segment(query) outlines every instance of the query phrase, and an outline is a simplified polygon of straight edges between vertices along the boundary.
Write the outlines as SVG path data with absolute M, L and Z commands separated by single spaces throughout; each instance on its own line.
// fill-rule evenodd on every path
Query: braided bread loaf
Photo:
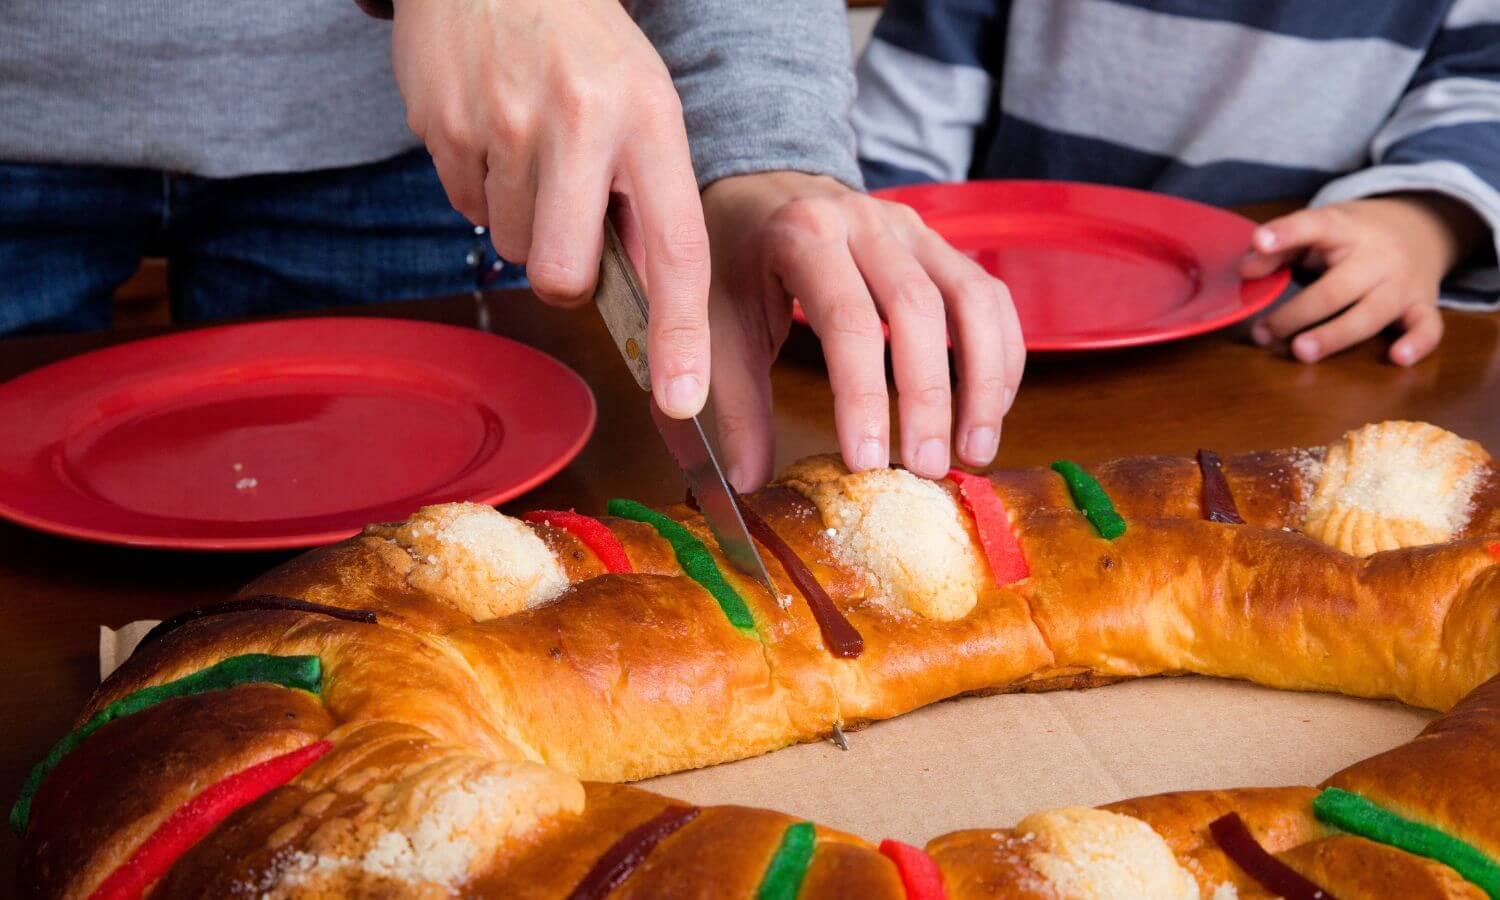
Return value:
M 1387 423 L 1364 427 L 1327 448 L 1192 459 L 1150 457 L 1104 463 L 1070 483 L 1049 470 L 996 471 L 983 486 L 1009 517 L 1002 534 L 953 481 L 926 482 L 898 469 L 849 474 L 831 457 L 802 461 L 746 503 L 805 566 L 863 645 L 837 655 L 789 569 L 767 555 L 780 597 L 728 568 L 702 521 L 686 507 L 599 521 L 559 513 L 527 524 L 473 504 L 438 506 L 296 559 L 249 585 L 238 600 L 163 624 L 96 694 L 73 732 L 39 769 L 11 820 L 24 831 L 20 884 L 27 896 L 502 897 L 1271 897 L 1277 877 L 1307 878 L 1333 896 L 1481 896 L 1500 846 L 1500 553 L 1500 481 L 1482 448 L 1427 424 Z M 1184 671 L 1250 680 L 1274 687 L 1386 698 L 1446 712 L 1411 743 L 1337 773 L 1327 785 L 1172 794 L 1036 814 L 1012 828 L 954 832 L 916 848 L 881 846 L 763 809 L 690 806 L 616 783 L 760 754 L 968 692 L 1060 689 Z M 1258 865 L 1220 833 L 1230 812 L 1271 860 Z M 999 585 L 994 541 L 1014 543 L 1026 575 Z M 1074 495 L 1114 504 L 1125 531 L 1107 540 L 1100 510 L 1079 511 Z M 1412 841 L 1358 823 L 1411 825 L 1439 846 L 1411 853 Z

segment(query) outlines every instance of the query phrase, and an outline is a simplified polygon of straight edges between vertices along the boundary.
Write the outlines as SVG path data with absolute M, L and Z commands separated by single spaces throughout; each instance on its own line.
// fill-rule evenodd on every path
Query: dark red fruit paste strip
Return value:
M 1210 832 L 1220 847 L 1245 873 L 1272 893 L 1290 900 L 1336 900 L 1333 896 L 1291 868 L 1264 849 L 1256 840 L 1238 814 L 1231 812 L 1211 822 L 1209 826 Z
M 1199 449 L 1197 453 L 1197 459 L 1202 477 L 1203 493 L 1202 501 L 1204 518 L 1209 521 L 1228 524 L 1244 524 L 1244 520 L 1240 517 L 1231 491 L 1222 470 L 1220 458 L 1213 450 Z
M 593 866 L 569 895 L 569 900 L 601 900 L 627 879 L 660 842 L 695 819 L 702 811 L 696 806 L 670 806 L 653 818 L 626 833 L 598 858 Z

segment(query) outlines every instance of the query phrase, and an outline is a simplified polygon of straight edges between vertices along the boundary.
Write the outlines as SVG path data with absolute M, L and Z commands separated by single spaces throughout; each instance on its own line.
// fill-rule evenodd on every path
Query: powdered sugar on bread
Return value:
M 1066 900 L 1124 900 L 1198 900 L 1200 893 L 1196 880 L 1177 862 L 1166 842 L 1145 822 L 1125 815 L 1089 808 L 1071 807 L 1032 814 L 1019 822 L 1013 831 L 1024 840 L 1022 851 L 1030 867 L 1047 879 L 1051 887 Z
M 316 894 L 386 893 L 448 895 L 490 861 L 497 846 L 533 831 L 545 819 L 582 812 L 585 797 L 580 783 L 557 770 L 526 762 L 499 762 L 460 754 L 413 767 L 394 782 L 366 793 L 369 804 L 351 817 L 325 823 L 300 850 L 287 857 L 277 886 L 267 893 L 268 897 Z
M 525 524 L 482 504 L 455 503 L 423 507 L 406 522 L 367 531 L 393 540 L 410 554 L 415 564 L 406 577 L 413 588 L 440 596 L 478 621 L 509 615 L 551 600 L 568 586 L 565 571 L 552 550 Z
M 1368 425 L 1350 432 L 1327 450 L 1303 530 L 1320 541 L 1357 555 L 1447 541 L 1459 534 L 1469 519 L 1473 495 L 1490 460 L 1482 446 L 1427 423 L 1393 421 Z
M 947 490 L 901 469 L 869 470 L 811 486 L 807 493 L 820 510 L 830 538 L 849 562 L 873 576 L 881 600 L 939 621 L 961 618 L 973 608 L 985 576 L 982 559 L 962 523 L 959 511 Z

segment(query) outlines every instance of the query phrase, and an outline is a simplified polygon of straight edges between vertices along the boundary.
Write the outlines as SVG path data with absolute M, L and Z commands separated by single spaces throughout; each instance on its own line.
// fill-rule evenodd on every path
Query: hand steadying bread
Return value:
M 746 502 L 784 547 L 767 555 L 781 598 L 730 570 L 692 510 L 613 503 L 614 518 L 543 512 L 526 524 L 473 504 L 434 507 L 294 560 L 248 586 L 237 601 L 165 622 L 102 688 L 31 781 L 11 821 L 25 834 L 20 879 L 27 896 L 441 896 L 552 897 L 1245 897 L 1295 895 L 1294 878 L 1334 896 L 1479 896 L 1499 890 L 1500 824 L 1493 813 L 1500 768 L 1500 585 L 1500 479 L 1482 448 L 1427 424 L 1387 423 L 1360 428 L 1327 448 L 1191 458 L 1155 457 L 928 481 L 895 469 L 848 474 L 832 457 L 804 460 Z M 950 833 L 920 849 L 880 845 L 761 809 L 690 806 L 616 783 L 751 756 L 971 691 L 1050 690 L 1181 671 L 1247 679 L 1275 687 L 1393 698 L 1446 713 L 1411 743 L 1341 771 L 1324 785 L 1172 794 L 1033 814 L 1014 827 Z M 858 649 L 835 654 L 829 614 L 858 634 Z M 787 552 L 816 583 L 788 576 Z M 832 603 L 815 616 L 817 589 Z

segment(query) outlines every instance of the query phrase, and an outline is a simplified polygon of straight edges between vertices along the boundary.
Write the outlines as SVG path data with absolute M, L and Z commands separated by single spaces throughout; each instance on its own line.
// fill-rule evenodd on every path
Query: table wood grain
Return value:
M 1447 312 L 1447 336 L 1437 355 L 1408 370 L 1386 364 L 1377 341 L 1311 367 L 1250 345 L 1230 331 L 1163 346 L 1073 358 L 1034 358 L 1002 437 L 1001 466 L 1042 465 L 1061 455 L 1084 461 L 1142 453 L 1190 454 L 1200 446 L 1226 452 L 1325 442 L 1366 421 L 1409 417 L 1434 422 L 1500 450 L 1500 319 Z M 94 545 L 52 537 L 0 522 L 0 734 L 0 797 L 7 809 L 27 770 L 66 729 L 97 683 L 97 627 L 168 615 L 221 598 L 290 553 L 175 553 Z M 364 307 L 351 313 L 418 318 L 487 329 L 537 345 L 579 371 L 597 391 L 600 413 L 597 431 L 583 453 L 555 478 L 506 508 L 569 507 L 598 511 L 612 495 L 663 503 L 681 497 L 681 483 L 649 423 L 645 397 L 628 377 L 597 317 L 549 310 L 522 292 Z M 774 373 L 781 464 L 806 454 L 835 450 L 830 391 L 814 336 L 797 329 Z M 0 380 L 91 348 L 163 330 L 157 329 L 0 341 Z M 0 847 L 0 871 L 13 872 L 18 842 L 8 834 Z M 14 891 L 11 877 L 0 874 L 0 892 Z

